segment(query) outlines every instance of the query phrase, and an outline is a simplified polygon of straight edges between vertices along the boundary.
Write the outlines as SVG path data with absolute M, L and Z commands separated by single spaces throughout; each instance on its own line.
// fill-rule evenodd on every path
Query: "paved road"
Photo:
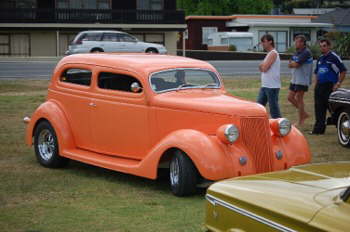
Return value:
M 54 68 L 59 59 L 53 58 L 43 59 L 13 60 L 7 59 L 5 60 L 0 58 L 0 79 L 16 78 L 45 79 L 49 79 Z M 259 76 L 260 74 L 257 67 L 261 61 L 258 60 L 254 61 L 208 61 L 224 76 L 240 77 L 253 76 Z M 281 75 L 290 75 L 290 71 L 287 66 L 288 61 L 281 61 Z M 344 61 L 348 69 L 350 69 L 350 61 Z

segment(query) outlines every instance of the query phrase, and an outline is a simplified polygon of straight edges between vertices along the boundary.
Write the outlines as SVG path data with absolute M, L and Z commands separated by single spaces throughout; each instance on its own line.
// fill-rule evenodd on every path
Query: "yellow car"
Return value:
M 208 188 L 206 196 L 207 201 L 206 206 L 206 214 L 205 225 L 209 231 L 227 231 L 232 232 L 255 231 L 284 231 L 288 232 L 297 231 L 350 231 L 350 162 L 339 162 L 337 163 L 313 164 L 294 167 L 284 171 L 234 178 L 215 183 Z

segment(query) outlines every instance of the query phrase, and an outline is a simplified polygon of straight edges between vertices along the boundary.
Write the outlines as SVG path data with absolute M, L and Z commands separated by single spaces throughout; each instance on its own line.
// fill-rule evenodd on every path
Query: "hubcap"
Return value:
M 54 139 L 52 133 L 47 129 L 45 129 L 41 131 L 38 138 L 38 147 L 39 153 L 42 158 L 43 159 L 47 161 L 53 156 L 55 149 L 55 144 Z
M 350 119 L 348 114 L 344 113 L 341 117 L 340 119 L 338 131 L 340 139 L 345 143 L 347 143 L 349 141 L 350 137 Z
M 171 162 L 170 167 L 170 178 L 171 184 L 172 186 L 177 185 L 178 185 L 179 181 L 179 163 L 178 158 L 176 158 L 172 161 L 174 162 Z

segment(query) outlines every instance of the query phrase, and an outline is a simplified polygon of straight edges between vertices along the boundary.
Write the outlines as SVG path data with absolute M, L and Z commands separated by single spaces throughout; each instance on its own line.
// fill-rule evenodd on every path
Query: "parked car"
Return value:
M 105 54 L 101 53 L 66 56 L 60 61 L 54 71 L 48 90 L 47 101 L 38 107 L 30 119 L 26 118 L 27 125 L 26 142 L 29 146 L 34 143 L 35 153 L 40 164 L 47 167 L 58 167 L 66 164 L 67 158 L 110 169 L 156 180 L 159 168 L 168 168 L 170 173 L 170 184 L 173 194 L 180 196 L 191 194 L 196 191 L 196 187 L 203 179 L 215 181 L 231 177 L 285 169 L 294 165 L 308 163 L 310 159 L 309 147 L 305 138 L 287 119 L 269 119 L 265 108 L 257 103 L 231 96 L 226 91 L 219 74 L 212 65 L 202 61 L 176 56 L 145 54 Z
M 78 34 L 74 39 L 65 54 L 68 55 L 79 53 L 107 52 L 135 52 L 158 53 L 163 54 L 168 53 L 166 49 L 163 45 L 154 43 L 148 43 L 140 41 L 138 39 L 127 33 L 122 32 L 118 31 L 83 31 Z
M 350 147 L 350 90 L 341 88 L 340 88 L 333 92 L 332 92 L 329 98 L 329 109 L 331 113 L 331 117 L 327 118 L 327 124 L 334 124 L 337 128 L 337 132 L 338 140 L 341 145 L 345 147 Z
M 349 231 L 350 225 L 350 162 L 344 162 L 342 163 L 332 163 L 305 165 L 291 168 L 287 170 L 270 173 L 235 178 L 215 183 L 208 188 L 206 196 L 206 209 L 205 226 L 211 231 L 283 231 L 287 232 L 300 231 L 308 232 L 315 231 Z

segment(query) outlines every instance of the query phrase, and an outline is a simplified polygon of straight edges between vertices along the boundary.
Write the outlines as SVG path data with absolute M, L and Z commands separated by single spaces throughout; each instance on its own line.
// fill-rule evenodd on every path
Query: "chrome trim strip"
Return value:
M 333 102 L 340 103 L 350 104 L 349 100 L 348 100 L 345 98 L 340 98 L 348 101 L 344 101 L 336 99 L 329 99 L 329 102 Z
M 245 216 L 276 229 L 283 232 L 296 232 L 298 231 L 289 228 L 277 223 L 263 217 L 257 215 L 248 211 L 233 205 L 217 198 L 209 194 L 206 194 L 206 199 L 213 205 L 220 205 L 228 209 Z

